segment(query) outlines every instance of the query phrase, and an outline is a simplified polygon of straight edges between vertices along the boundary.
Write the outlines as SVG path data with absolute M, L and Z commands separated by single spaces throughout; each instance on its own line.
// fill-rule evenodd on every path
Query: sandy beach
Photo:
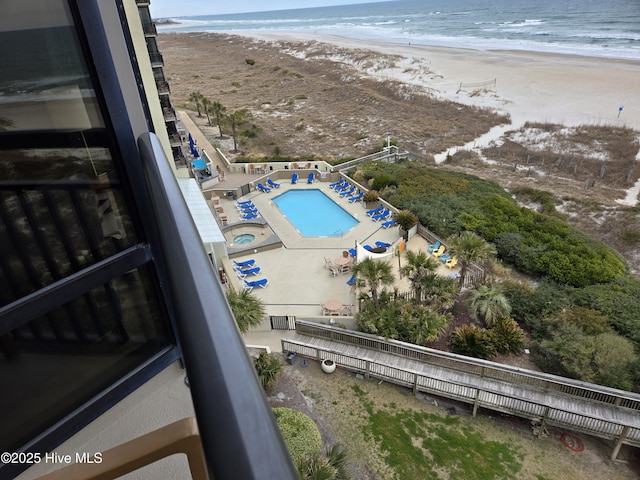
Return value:
M 231 35 L 207 33 L 162 34 L 157 38 L 165 60 L 165 72 L 171 85 L 172 100 L 177 107 L 195 111 L 189 96 L 195 91 L 223 104 L 228 112 L 244 109 L 251 115 L 240 137 L 240 156 L 255 161 L 274 156 L 322 159 L 332 162 L 362 156 L 380 149 L 391 137 L 398 145 L 444 167 L 494 181 L 507 190 L 525 186 L 552 194 L 557 208 L 571 224 L 619 250 L 629 262 L 633 273 L 640 272 L 640 250 L 622 237 L 622 232 L 640 230 L 640 218 L 626 210 L 637 204 L 640 193 L 640 61 L 632 61 L 516 51 L 486 51 L 362 41 L 343 37 L 297 33 L 252 31 Z M 192 114 L 192 118 L 213 143 L 220 143 L 218 126 Z M 442 164 L 449 155 L 460 153 L 460 159 Z
M 389 71 L 380 70 L 375 74 L 430 89 L 444 98 L 462 103 L 493 108 L 510 113 L 515 128 L 527 121 L 560 123 L 568 126 L 588 123 L 624 126 L 640 131 L 640 62 L 601 58 L 518 51 L 487 51 L 365 41 L 342 37 L 294 32 L 253 32 L 242 32 L 243 35 L 267 41 L 318 41 L 350 49 L 368 49 L 390 55 L 399 55 L 405 58 L 396 69 Z M 484 83 L 495 79 L 495 96 L 468 96 L 470 88 L 459 92 L 460 83 Z M 431 75 L 415 75 L 411 72 L 420 68 L 430 71 Z

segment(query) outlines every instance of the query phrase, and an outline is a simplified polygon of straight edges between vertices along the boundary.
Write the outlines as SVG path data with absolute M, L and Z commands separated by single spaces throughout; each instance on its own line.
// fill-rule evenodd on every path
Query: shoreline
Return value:
M 512 128 L 517 128 L 526 122 L 557 123 L 568 126 L 587 124 L 620 126 L 640 131 L 640 62 L 625 59 L 515 50 L 486 50 L 362 40 L 334 35 L 307 33 L 292 31 L 234 31 L 216 33 L 241 36 L 268 42 L 320 42 L 347 49 L 365 49 L 388 55 L 396 55 L 404 58 L 404 67 L 420 64 L 433 74 L 428 77 L 414 77 L 403 72 L 403 68 L 376 72 L 373 76 L 383 80 L 394 80 L 431 90 L 440 98 L 465 104 L 488 108 L 511 114 Z M 458 92 L 461 83 L 476 83 L 485 82 L 496 79 L 495 89 L 487 94 L 470 96 L 469 92 Z

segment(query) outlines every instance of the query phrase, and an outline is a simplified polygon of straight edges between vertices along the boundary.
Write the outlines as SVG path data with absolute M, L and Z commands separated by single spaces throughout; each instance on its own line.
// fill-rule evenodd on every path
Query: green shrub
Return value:
M 283 364 L 281 358 L 273 354 L 261 352 L 258 357 L 254 359 L 254 365 L 259 379 L 264 389 L 267 390 L 273 385 L 283 370 Z
M 481 328 L 475 325 L 463 325 L 454 331 L 449 340 L 449 345 L 454 353 L 467 356 L 484 359 L 488 359 L 494 357 L 497 353 L 491 337 L 490 333 L 487 329 Z
M 586 335 L 580 326 L 570 323 L 558 325 L 549 338 L 539 342 L 534 352 L 534 360 L 547 372 L 556 374 L 584 381 L 621 389 L 633 390 L 633 369 L 638 363 L 638 358 L 630 341 L 612 332 L 604 333 L 597 335 Z
M 379 195 L 378 191 L 374 190 L 369 190 L 364 194 L 363 198 L 363 202 L 368 203 L 375 202 L 379 200 Z
M 394 214 L 394 217 L 398 223 L 398 224 L 403 230 L 407 231 L 418 223 L 418 217 L 413 213 L 407 210 L 401 210 Z
M 373 177 L 370 188 L 376 190 L 381 191 L 386 187 L 391 184 L 396 184 L 392 176 L 386 173 L 376 173 Z
M 321 435 L 318 428 L 312 419 L 303 413 L 289 408 L 273 408 L 272 410 L 281 433 L 290 455 L 294 463 L 303 458 L 318 456 L 322 451 L 322 444 Z
M 512 318 L 504 317 L 495 322 L 494 326 L 489 331 L 491 340 L 497 352 L 501 354 L 506 354 L 513 353 L 518 355 L 522 354 L 524 347 L 524 331 Z

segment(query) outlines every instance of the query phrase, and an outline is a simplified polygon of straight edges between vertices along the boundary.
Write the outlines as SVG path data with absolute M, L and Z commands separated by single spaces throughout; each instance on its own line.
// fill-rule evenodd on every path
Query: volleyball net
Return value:
M 482 88 L 489 89 L 491 88 L 495 89 L 497 81 L 495 77 L 493 80 L 485 81 L 486 82 L 466 83 L 460 82 L 458 91 L 478 89 Z

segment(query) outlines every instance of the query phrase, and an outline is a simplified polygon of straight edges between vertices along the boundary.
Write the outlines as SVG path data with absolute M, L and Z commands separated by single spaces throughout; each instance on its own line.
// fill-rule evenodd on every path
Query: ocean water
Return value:
M 640 0 L 400 0 L 377 3 L 238 14 L 174 17 L 183 24 L 161 27 L 161 31 L 185 32 L 204 31 L 232 33 L 242 31 L 288 31 L 337 35 L 357 39 L 478 49 L 484 50 L 501 49 L 548 52 L 640 60 Z

